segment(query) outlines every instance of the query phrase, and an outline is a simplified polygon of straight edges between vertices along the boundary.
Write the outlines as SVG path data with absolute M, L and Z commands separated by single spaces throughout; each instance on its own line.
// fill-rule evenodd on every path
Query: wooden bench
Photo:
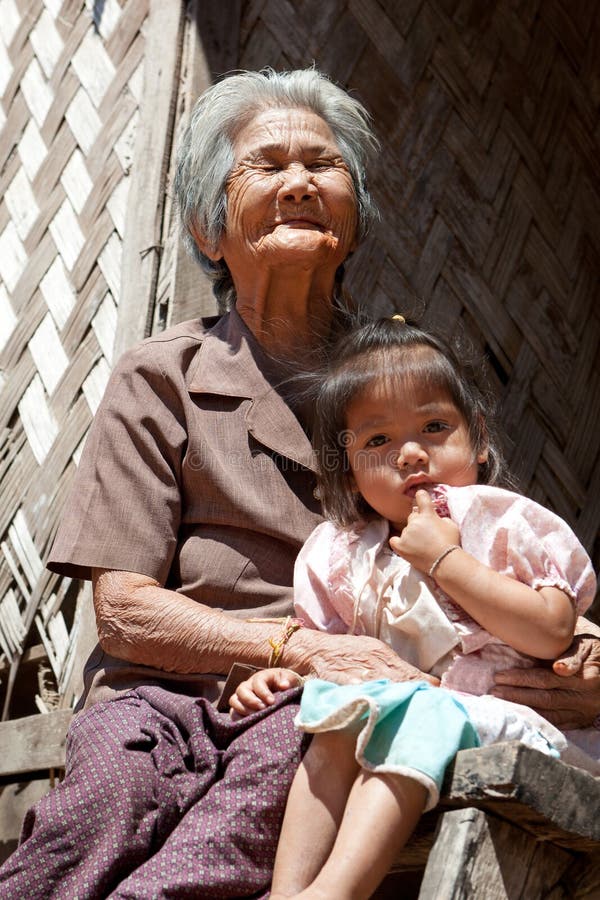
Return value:
M 437 809 L 423 816 L 419 828 L 394 867 L 394 873 L 423 872 L 418 892 L 411 895 L 423 900 L 533 900 L 571 898 L 600 898 L 600 779 L 516 742 L 509 742 L 484 748 L 461 751 L 447 774 L 441 802 Z M 402 891 L 402 897 L 408 900 L 410 894 Z
M 533 900 L 571 898 L 600 899 L 600 779 L 513 741 L 480 749 L 460 751 L 447 775 L 439 808 L 423 816 L 418 829 L 393 868 L 391 878 L 374 896 L 426 900 Z M 65 765 L 65 734 L 72 715 L 68 709 L 0 723 L 0 777 L 5 785 L 11 780 L 17 782 L 34 773 L 54 771 Z
M 69 710 L 63 709 L 44 714 L 37 714 L 0 723 L 0 864 L 16 849 L 23 818 L 28 808 L 51 788 L 65 765 L 66 732 L 73 713 Z

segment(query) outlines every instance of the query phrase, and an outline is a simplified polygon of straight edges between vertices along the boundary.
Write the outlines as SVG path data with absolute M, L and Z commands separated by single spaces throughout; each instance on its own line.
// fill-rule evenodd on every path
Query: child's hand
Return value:
M 283 691 L 300 685 L 303 681 L 302 677 L 292 670 L 281 668 L 271 668 L 259 671 L 238 686 L 234 694 L 230 697 L 229 702 L 232 712 L 241 718 L 274 704 L 275 698 L 272 692 Z
M 460 532 L 458 527 L 450 518 L 439 518 L 429 493 L 425 490 L 417 490 L 415 497 L 415 505 L 400 536 L 391 537 L 389 542 L 392 550 L 421 571 L 427 573 L 433 563 L 448 545 L 460 544 Z

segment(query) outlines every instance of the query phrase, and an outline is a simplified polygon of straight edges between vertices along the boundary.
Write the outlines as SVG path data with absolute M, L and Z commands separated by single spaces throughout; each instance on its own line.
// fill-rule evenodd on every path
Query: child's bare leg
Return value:
M 295 896 L 315 879 L 329 855 L 334 843 L 350 791 L 359 771 L 355 757 L 356 733 L 352 730 L 324 732 L 315 735 L 293 781 L 288 799 L 276 857 L 271 895 L 272 899 Z
M 403 776 L 374 774 L 362 771 L 358 776 L 350 793 L 339 832 L 330 856 L 311 886 L 297 896 L 303 900 L 332 900 L 362 900 L 370 897 L 387 873 L 398 853 L 410 837 L 425 807 L 427 792 L 421 783 Z

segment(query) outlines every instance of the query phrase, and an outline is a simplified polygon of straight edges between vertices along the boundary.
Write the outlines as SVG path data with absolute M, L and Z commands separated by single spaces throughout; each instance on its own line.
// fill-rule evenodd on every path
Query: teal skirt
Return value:
M 426 810 L 436 805 L 446 768 L 459 750 L 479 746 L 478 734 L 466 711 L 457 698 L 448 691 L 433 687 L 424 681 L 396 683 L 385 679 L 350 685 L 339 685 L 318 679 L 308 679 L 305 685 L 296 724 L 301 730 L 312 733 L 358 727 L 356 759 L 363 768 L 380 773 L 393 773 L 413 778 L 424 784 L 429 794 Z

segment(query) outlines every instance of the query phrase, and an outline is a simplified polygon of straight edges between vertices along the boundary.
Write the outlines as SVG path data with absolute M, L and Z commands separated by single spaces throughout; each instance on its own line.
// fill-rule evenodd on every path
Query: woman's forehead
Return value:
M 326 121 L 314 112 L 305 108 L 269 107 L 258 112 L 240 129 L 233 141 L 235 155 L 238 160 L 254 153 L 269 151 L 282 152 L 292 149 L 300 149 L 304 152 L 319 152 L 323 150 L 338 150 L 334 135 Z

